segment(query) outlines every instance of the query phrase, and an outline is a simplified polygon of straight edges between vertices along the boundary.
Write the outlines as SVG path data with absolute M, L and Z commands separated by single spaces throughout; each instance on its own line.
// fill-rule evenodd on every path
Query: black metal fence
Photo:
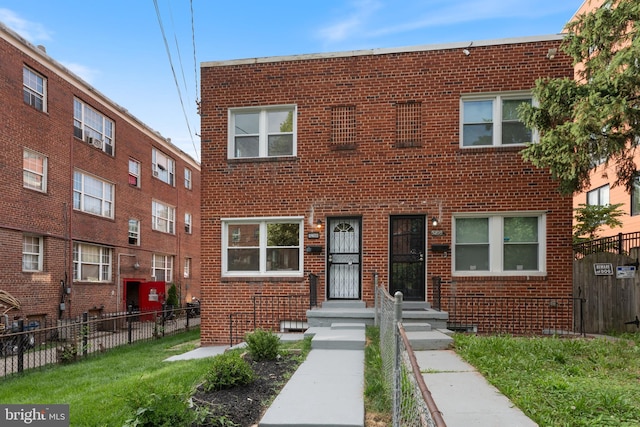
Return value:
M 600 238 L 579 243 L 573 245 L 575 259 L 580 259 L 587 255 L 602 252 L 609 252 L 619 254 L 624 254 L 629 255 L 631 249 L 640 247 L 640 232 L 635 232 L 631 233 L 619 233 L 618 235 Z
M 4 378 L 28 369 L 38 368 L 57 363 L 70 363 L 84 357 L 104 352 L 119 346 L 140 341 L 157 339 L 196 327 L 200 325 L 199 311 L 190 306 L 185 308 L 169 308 L 161 311 L 126 313 L 111 313 L 92 317 L 85 313 L 79 318 L 58 320 L 56 325 L 38 325 L 33 323 L 25 324 L 21 321 L 16 322 L 0 336 L 0 377 Z
M 584 334 L 583 308 L 584 300 L 580 298 L 524 297 L 457 296 L 444 297 L 445 304 L 443 308 L 449 315 L 447 326 L 451 330 L 484 334 L 502 333 L 516 335 L 565 335 Z
M 243 341 L 246 333 L 259 329 L 282 332 L 303 332 L 307 327 L 306 311 L 311 307 L 309 295 L 253 295 L 252 300 L 252 312 L 237 312 L 229 314 L 230 347 Z

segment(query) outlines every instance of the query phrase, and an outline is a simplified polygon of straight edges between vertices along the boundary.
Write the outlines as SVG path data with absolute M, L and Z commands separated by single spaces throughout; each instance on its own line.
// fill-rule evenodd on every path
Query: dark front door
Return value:
M 360 299 L 361 293 L 360 287 L 361 267 L 361 222 L 360 218 L 330 218 L 327 230 L 328 295 L 328 299 Z
M 390 278 L 389 291 L 392 296 L 397 291 L 403 292 L 403 299 L 409 301 L 425 301 L 426 290 L 425 285 L 425 215 L 417 216 L 391 216 L 390 221 Z

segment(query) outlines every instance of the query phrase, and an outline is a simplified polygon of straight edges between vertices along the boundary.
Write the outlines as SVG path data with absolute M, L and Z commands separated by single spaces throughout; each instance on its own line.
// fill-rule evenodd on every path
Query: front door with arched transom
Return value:
M 344 218 L 328 218 L 327 239 L 328 293 L 328 299 L 361 299 L 361 218 L 346 217 Z

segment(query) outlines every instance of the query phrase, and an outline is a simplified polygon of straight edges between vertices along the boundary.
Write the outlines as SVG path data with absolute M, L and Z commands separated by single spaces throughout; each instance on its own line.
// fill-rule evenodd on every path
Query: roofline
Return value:
M 390 48 L 380 48 L 361 50 L 307 54 L 239 59 L 216 61 L 201 62 L 201 67 L 217 67 L 237 65 L 295 61 L 362 56 L 428 51 L 460 49 L 476 47 L 538 42 L 562 40 L 565 36 L 564 34 L 550 34 L 552 35 L 533 36 L 464 42 L 454 42 L 450 43 Z
M 43 63 L 55 72 L 64 80 L 68 82 L 73 86 L 82 90 L 90 96 L 98 99 L 120 115 L 131 124 L 141 130 L 157 142 L 172 150 L 186 161 L 199 169 L 200 165 L 194 158 L 172 143 L 169 138 L 165 138 L 161 134 L 144 123 L 132 114 L 125 108 L 115 102 L 60 63 L 48 55 L 45 50 L 44 46 L 36 46 L 5 25 L 4 23 L 0 22 L 0 33 L 3 39 L 36 61 Z

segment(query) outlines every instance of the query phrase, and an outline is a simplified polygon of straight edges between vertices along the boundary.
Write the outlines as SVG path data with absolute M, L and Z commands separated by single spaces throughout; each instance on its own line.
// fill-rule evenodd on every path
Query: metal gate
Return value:
M 397 291 L 401 291 L 405 300 L 412 301 L 425 301 L 426 286 L 425 281 L 425 215 L 417 216 L 391 216 L 390 221 L 390 282 L 389 291 L 392 296 Z
M 327 229 L 328 233 L 327 252 L 328 280 L 328 299 L 361 299 L 361 218 L 331 218 Z

